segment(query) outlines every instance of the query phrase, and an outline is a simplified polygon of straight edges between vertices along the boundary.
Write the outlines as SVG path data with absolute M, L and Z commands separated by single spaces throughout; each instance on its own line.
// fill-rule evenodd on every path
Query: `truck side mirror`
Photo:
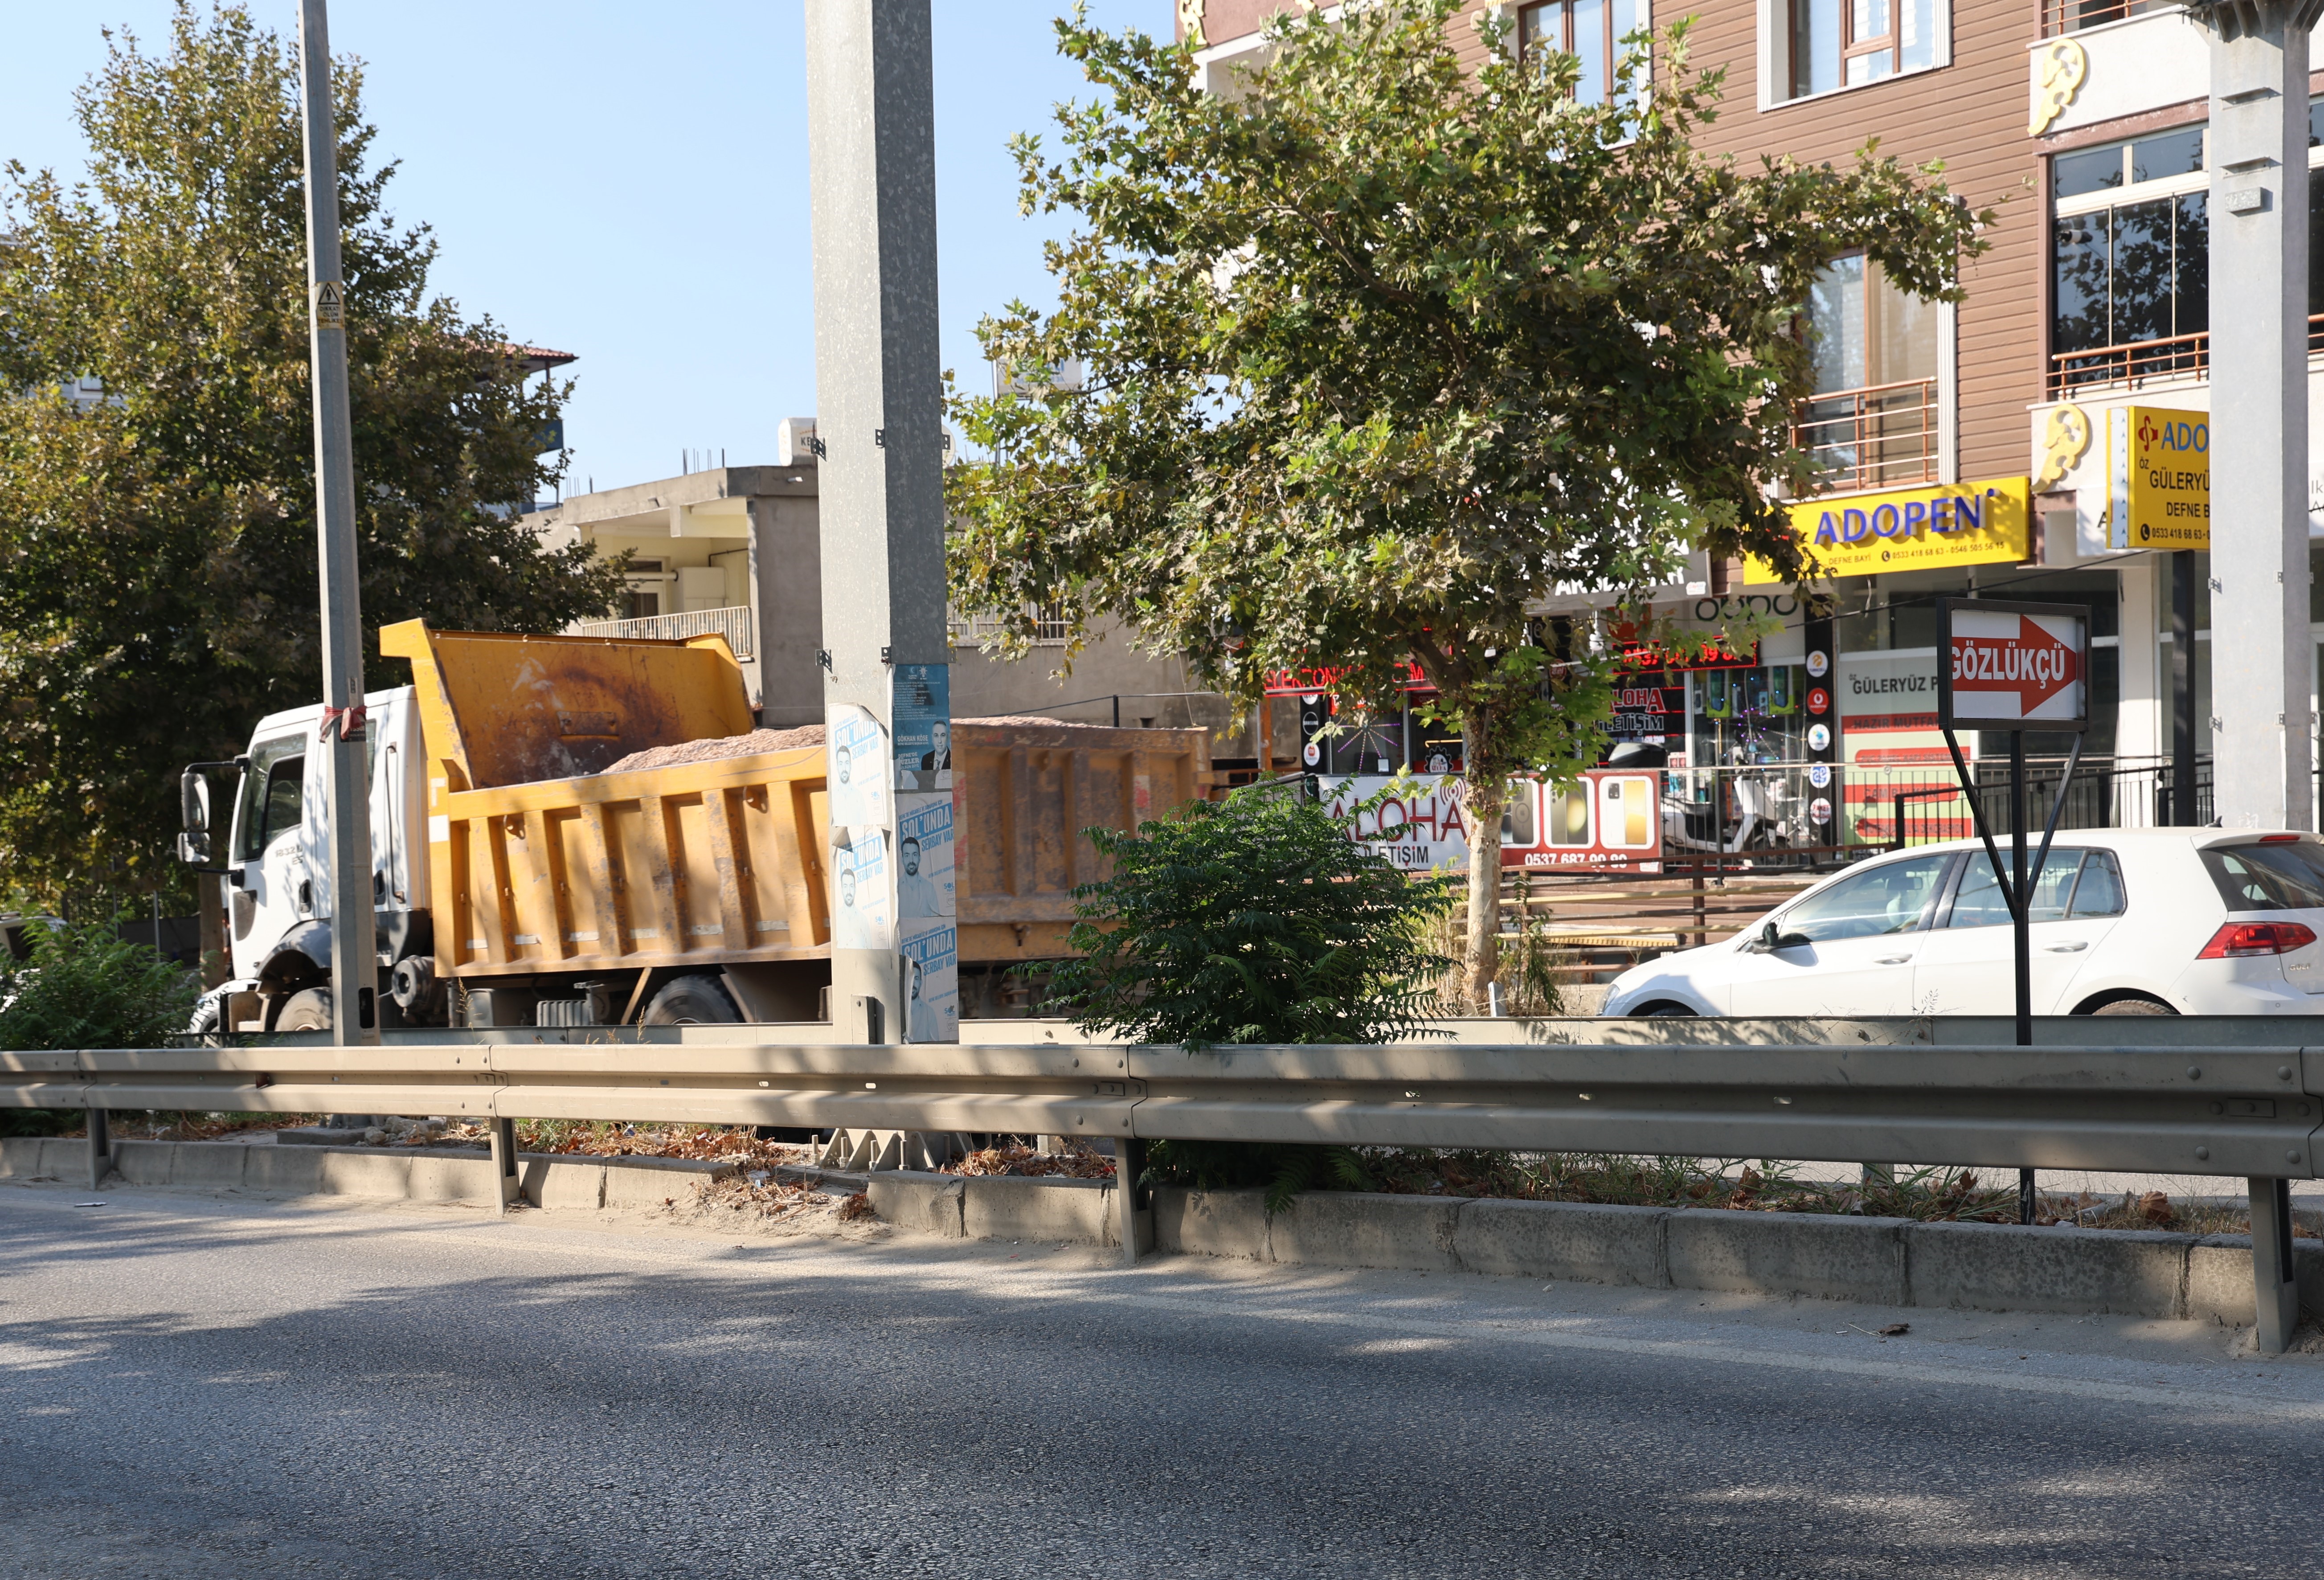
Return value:
M 189 767 L 181 773 L 181 827 L 189 835 L 207 835 L 210 827 L 210 799 L 208 778 L 198 769 Z

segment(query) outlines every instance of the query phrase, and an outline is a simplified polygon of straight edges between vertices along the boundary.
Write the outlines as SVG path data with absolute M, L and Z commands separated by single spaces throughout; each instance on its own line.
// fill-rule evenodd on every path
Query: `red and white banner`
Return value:
M 2071 725 L 2086 717 L 2086 620 L 2073 614 L 2043 614 L 1980 611 L 1959 604 L 1953 606 L 1950 641 L 1951 715 L 1956 723 L 2005 725 L 2051 721 Z

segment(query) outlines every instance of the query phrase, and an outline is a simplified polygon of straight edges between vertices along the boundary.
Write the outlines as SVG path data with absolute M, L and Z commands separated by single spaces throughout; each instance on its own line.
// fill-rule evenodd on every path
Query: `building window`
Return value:
M 1579 103 L 1594 106 L 1608 103 L 1614 74 L 1622 56 L 1622 40 L 1640 26 L 1639 0 L 1550 0 L 1523 6 L 1518 13 L 1519 59 L 1545 62 L 1552 54 L 1563 53 L 1576 57 L 1580 69 L 1573 95 Z
M 2208 199 L 2203 127 L 2198 126 L 2057 156 L 2052 164 L 2053 216 L 2051 393 L 2089 384 L 2144 382 L 2150 378 L 2200 375 L 2208 362 Z
M 1939 478 L 1939 308 L 1893 285 L 1877 263 L 1857 254 L 1836 261 L 1813 284 L 1804 316 L 1812 345 L 1814 394 L 1798 408 L 1794 442 L 1809 453 L 1825 489 L 1840 493 L 1931 482 Z
M 1775 17 L 1784 24 L 1783 60 L 1772 79 L 1789 89 L 1780 97 L 1794 98 L 1869 84 L 1903 72 L 1927 69 L 1938 64 L 1939 14 L 1936 0 L 1773 0 Z

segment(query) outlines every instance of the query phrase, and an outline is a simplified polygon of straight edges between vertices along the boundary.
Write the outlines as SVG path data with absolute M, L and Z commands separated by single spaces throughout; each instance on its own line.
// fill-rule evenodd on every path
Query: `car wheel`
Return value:
M 1654 1005 L 1639 1012 L 1644 1016 L 1652 1018 L 1671 1017 L 1694 1018 L 1697 1012 L 1683 1004 L 1665 1002 Z
M 2099 1006 L 2089 1013 L 2098 1016 L 2174 1016 L 2179 1012 L 2168 1005 L 2153 1000 L 2134 998 L 2116 1000 Z
M 285 1000 L 278 1012 L 272 1030 L 281 1031 L 333 1030 L 333 994 L 328 985 L 300 990 Z
M 743 1021 L 742 1014 L 717 979 L 702 974 L 677 977 L 654 993 L 641 1018 L 641 1023 L 649 1025 L 687 1024 L 736 1024 Z

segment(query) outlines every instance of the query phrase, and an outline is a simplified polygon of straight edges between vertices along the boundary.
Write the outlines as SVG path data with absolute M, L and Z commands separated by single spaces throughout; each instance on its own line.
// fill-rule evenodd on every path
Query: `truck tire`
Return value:
M 289 996 L 277 1013 L 272 1030 L 278 1031 L 333 1030 L 333 996 L 329 986 L 319 986 L 304 990 Z
M 659 988 L 650 1000 L 639 1023 L 650 1025 L 717 1024 L 742 1023 L 743 1016 L 729 994 L 715 977 L 704 974 L 678 976 Z
M 189 1034 L 204 1035 L 219 1033 L 225 1030 L 225 990 L 216 990 L 204 995 L 197 1003 L 188 1027 Z

